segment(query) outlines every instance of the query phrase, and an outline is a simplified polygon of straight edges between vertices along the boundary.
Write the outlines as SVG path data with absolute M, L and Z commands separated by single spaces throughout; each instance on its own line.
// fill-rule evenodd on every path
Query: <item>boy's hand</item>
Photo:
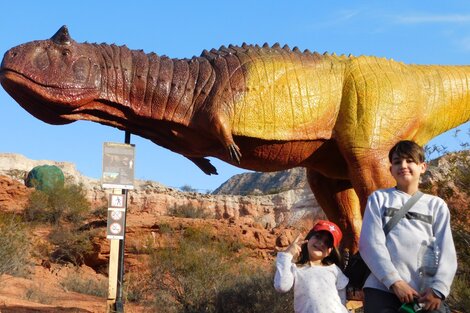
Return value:
M 424 309 L 430 311 L 436 310 L 440 307 L 441 303 L 441 299 L 437 296 L 431 288 L 427 288 L 420 296 L 418 300 L 419 303 L 423 303 L 424 305 Z
M 414 301 L 414 299 L 420 297 L 419 293 L 410 286 L 409 284 L 402 280 L 398 280 L 400 281 L 395 282 L 391 287 L 393 291 L 398 298 L 402 303 L 410 303 Z
M 284 252 L 289 253 L 293 256 L 294 259 L 296 259 L 299 255 L 301 251 L 301 245 L 304 243 L 308 242 L 308 240 L 302 240 L 302 233 L 300 233 L 295 239 L 286 249 Z

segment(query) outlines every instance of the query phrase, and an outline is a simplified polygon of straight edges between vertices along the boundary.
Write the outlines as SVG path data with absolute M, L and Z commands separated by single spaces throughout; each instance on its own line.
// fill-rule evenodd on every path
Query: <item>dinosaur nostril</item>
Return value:
M 7 51 L 5 54 L 5 57 L 11 58 L 15 58 L 18 54 L 16 51 L 9 50 L 11 51 Z

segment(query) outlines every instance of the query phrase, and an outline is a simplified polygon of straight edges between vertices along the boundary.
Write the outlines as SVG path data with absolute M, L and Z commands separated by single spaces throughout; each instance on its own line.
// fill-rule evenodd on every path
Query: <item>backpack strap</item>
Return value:
M 402 207 L 398 212 L 396 212 L 383 228 L 386 237 L 390 231 L 398 222 L 402 217 L 404 217 L 411 207 L 423 196 L 422 192 L 418 190 Z

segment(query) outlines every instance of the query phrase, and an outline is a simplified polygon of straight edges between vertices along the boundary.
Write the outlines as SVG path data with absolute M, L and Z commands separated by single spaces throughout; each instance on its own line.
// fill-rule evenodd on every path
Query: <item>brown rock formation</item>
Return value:
M 0 211 L 5 212 L 13 212 L 17 211 L 22 210 L 27 203 L 28 196 L 31 191 L 22 183 L 16 180 L 9 176 L 4 175 L 0 175 Z
M 147 213 L 158 216 L 167 215 L 170 210 L 176 207 L 189 206 L 202 209 L 210 216 L 217 219 L 242 219 L 252 222 L 256 221 L 265 227 L 270 228 L 280 225 L 293 225 L 301 218 L 309 216 L 317 216 L 323 214 L 308 186 L 298 189 L 284 191 L 276 194 L 243 196 L 239 195 L 212 195 L 193 192 L 183 192 L 176 189 L 167 187 L 156 182 L 135 180 L 135 189 L 128 191 L 128 210 L 133 214 Z M 0 154 L 0 173 L 16 179 L 15 185 L 20 189 L 27 190 L 22 182 L 26 173 L 37 165 L 55 165 L 62 169 L 67 181 L 82 184 L 87 193 L 87 197 L 93 207 L 107 206 L 109 190 L 102 189 L 99 180 L 86 177 L 80 174 L 72 163 L 64 162 L 58 162 L 46 160 L 34 161 L 18 154 Z M 19 199 L 13 195 L 5 194 L 0 200 L 0 204 L 11 199 Z M 16 208 L 22 207 L 15 204 Z

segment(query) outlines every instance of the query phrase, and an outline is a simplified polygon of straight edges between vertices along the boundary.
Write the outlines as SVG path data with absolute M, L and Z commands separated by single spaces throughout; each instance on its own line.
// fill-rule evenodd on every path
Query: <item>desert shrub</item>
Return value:
M 40 221 L 38 222 L 48 221 L 49 215 L 53 212 L 47 212 L 52 210 L 48 209 L 49 205 L 49 197 L 46 192 L 36 190 L 30 194 L 29 200 L 24 212 L 25 219 L 28 221 Z
M 124 295 L 126 301 L 131 302 L 139 303 L 146 302 L 148 295 L 151 294 L 151 282 L 149 281 L 149 277 L 148 273 L 142 272 L 133 273 L 128 271 L 125 276 L 123 291 Z
M 82 221 L 90 209 L 90 205 L 85 196 L 85 191 L 82 185 L 73 185 L 60 186 L 42 191 L 40 190 L 36 190 L 31 193 L 29 200 L 24 212 L 26 221 L 49 222 L 47 223 L 56 224 L 63 220 L 75 223 Z
M 445 200 L 448 203 L 451 214 L 451 226 L 458 259 L 458 265 L 457 274 L 454 280 L 448 300 L 451 308 L 466 311 L 470 305 L 470 223 L 470 208 L 469 203 L 465 203 L 465 201 L 455 202 L 455 193 L 453 185 L 468 196 L 470 192 L 468 188 L 470 184 L 470 154 L 468 150 L 454 153 L 448 155 L 448 161 L 452 165 L 449 172 L 444 179 L 438 181 L 434 187 L 430 184 L 422 188 L 425 192 L 434 193 Z M 461 147 L 468 147 L 466 143 L 461 143 Z
M 158 229 L 159 233 L 164 234 L 168 234 L 172 232 L 173 230 L 173 229 L 170 224 L 165 223 L 163 223 L 158 225 Z
M 7 176 L 9 176 L 15 179 L 20 180 L 24 180 L 24 179 L 27 175 L 27 171 L 16 169 L 11 169 L 7 171 Z
M 150 262 L 152 289 L 155 294 L 155 307 L 165 306 L 168 312 L 215 312 L 216 294 L 220 291 L 225 289 L 236 280 L 236 276 L 241 274 L 245 271 L 242 258 L 237 251 L 239 246 L 232 241 L 217 238 L 207 230 L 203 229 L 188 228 L 184 232 L 180 241 L 176 247 L 171 247 L 155 250 L 150 256 Z
M 243 312 L 262 313 L 266 312 L 277 313 L 291 312 L 293 307 L 293 292 L 283 294 L 276 292 L 273 286 L 274 268 L 262 268 L 249 262 L 248 256 L 240 252 L 242 247 L 238 242 L 220 237 L 216 237 L 205 229 L 187 228 L 179 241 L 179 245 L 170 245 L 174 247 L 154 251 L 150 256 L 150 272 L 148 285 L 153 293 L 155 311 L 158 312 L 163 306 L 165 312 L 184 313 L 221 313 L 228 312 L 232 313 Z
M 92 216 L 99 219 L 104 220 L 106 220 L 108 215 L 108 210 L 107 206 L 102 206 L 95 208 L 91 213 Z
M 452 228 L 453 237 L 458 257 L 459 267 L 459 274 L 468 274 L 470 279 L 470 226 L 468 225 L 457 224 L 453 223 Z M 455 214 L 452 218 L 454 219 L 459 218 L 459 214 Z
M 454 181 L 457 187 L 458 187 L 468 195 L 470 195 L 470 191 L 468 187 L 470 184 L 470 150 L 454 154 L 452 159 L 449 161 L 456 165 L 452 169 L 451 174 L 456 177 Z
M 52 298 L 50 293 L 45 289 L 41 286 L 37 284 L 34 284 L 27 289 L 25 295 L 24 294 L 25 299 L 43 304 L 51 304 L 52 302 Z
M 48 260 L 53 250 L 53 246 L 49 241 L 45 240 L 41 240 L 34 242 L 32 246 L 31 253 L 32 257 L 35 258 L 43 260 Z
M 94 279 L 81 277 L 79 273 L 71 273 L 62 279 L 60 283 L 66 290 L 95 296 L 100 297 L 106 297 L 108 292 L 108 279 Z
M 293 308 L 293 292 L 292 290 L 287 293 L 280 293 L 275 290 L 273 286 L 273 272 L 258 271 L 247 275 L 236 277 L 236 281 L 230 286 L 218 293 L 216 299 L 215 312 L 222 313 L 243 313 L 247 312 L 254 313 L 263 313 L 267 312 L 278 313 L 291 312 Z
M 29 262 L 30 240 L 25 225 L 18 216 L 7 214 L 0 214 L 0 274 L 22 275 L 26 274 L 29 268 Z
M 186 192 L 197 192 L 197 189 L 196 189 L 189 185 L 186 184 L 180 187 L 180 189 L 181 191 Z
M 76 266 L 84 265 L 85 256 L 91 254 L 93 251 L 93 245 L 91 241 L 92 234 L 88 231 L 82 231 L 69 227 L 57 227 L 49 234 L 49 239 L 55 248 L 51 256 L 52 261 L 62 263 L 71 263 Z
M 153 237 L 151 235 L 147 235 L 142 241 L 142 239 L 126 240 L 126 248 L 129 252 L 137 255 L 142 254 L 149 254 L 153 251 L 154 245 L 155 242 Z
M 453 235 L 458 258 L 458 265 L 457 274 L 454 280 L 449 298 L 449 303 L 451 308 L 464 311 L 470 307 L 470 235 L 469 228 L 459 225 L 452 227 Z
M 170 216 L 187 218 L 207 218 L 211 217 L 211 214 L 207 212 L 201 207 L 195 207 L 194 205 L 190 204 L 185 204 L 181 205 L 175 205 L 169 210 L 169 214 Z
M 470 306 L 470 286 L 469 288 L 470 277 L 467 273 L 463 275 L 457 275 L 454 280 L 452 287 L 452 291 L 448 299 L 450 305 L 452 309 L 458 310 L 462 312 L 468 312 L 466 311 Z

